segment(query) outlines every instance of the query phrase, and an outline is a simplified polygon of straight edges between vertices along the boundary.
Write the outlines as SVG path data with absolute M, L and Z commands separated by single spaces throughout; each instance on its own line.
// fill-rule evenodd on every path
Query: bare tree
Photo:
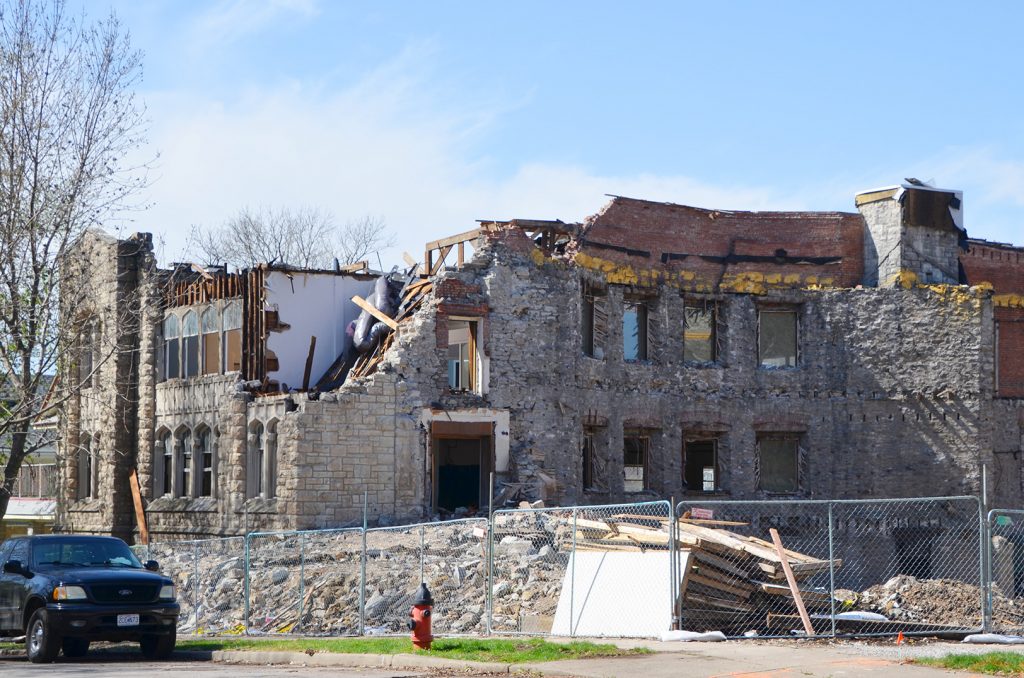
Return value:
M 303 207 L 293 210 L 287 207 L 275 208 L 261 206 L 255 209 L 245 207 L 218 229 L 193 228 L 192 241 L 206 264 L 228 263 L 238 267 L 251 266 L 258 263 L 288 264 L 305 268 L 324 268 L 333 260 L 331 236 L 335 230 L 333 216 L 328 212 L 317 208 Z
M 213 229 L 192 227 L 191 244 L 206 264 L 227 263 L 237 267 L 246 267 L 261 263 L 287 264 L 303 268 L 328 268 L 336 257 L 340 263 L 352 263 L 364 259 L 370 254 L 393 244 L 393 237 L 386 232 L 383 219 L 369 216 L 348 222 L 340 228 L 336 228 L 333 215 L 328 211 L 313 207 L 287 208 L 260 207 L 255 209 L 245 207 L 220 227 Z
M 60 288 L 63 255 L 85 229 L 127 206 L 127 199 L 144 182 L 144 174 L 127 165 L 125 156 L 144 142 L 144 111 L 132 94 L 141 76 L 141 55 L 133 49 L 114 16 L 93 24 L 67 14 L 64 0 L 3 0 L 0 4 L 0 386 L 5 404 L 0 416 L 0 437 L 7 443 L 0 492 L 0 518 L 5 514 L 23 462 L 35 448 L 50 441 L 30 434 L 33 422 L 57 412 L 64 398 L 80 389 L 80 378 L 92 379 L 92 371 L 66 370 L 89 327 L 83 322 L 60 323 L 59 306 L 72 307 L 86 300 L 89 290 L 74 287 Z M 52 388 L 52 375 L 61 368 L 61 389 Z M 99 352 L 95 367 L 106 358 Z
M 338 232 L 338 259 L 343 264 L 349 264 L 368 259 L 370 255 L 395 245 L 395 235 L 386 231 L 384 219 L 380 217 L 365 216 L 359 219 L 348 221 Z

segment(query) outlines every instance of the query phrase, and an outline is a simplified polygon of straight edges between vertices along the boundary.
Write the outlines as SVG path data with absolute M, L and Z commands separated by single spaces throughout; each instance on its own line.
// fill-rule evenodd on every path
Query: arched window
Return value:
M 194 439 L 195 445 L 194 453 L 196 460 L 198 475 L 197 496 L 204 497 L 213 496 L 214 478 L 214 467 L 213 438 L 211 429 L 204 426 L 196 430 Z
M 219 314 L 216 308 L 211 307 L 203 311 L 201 318 L 201 326 L 203 350 L 203 374 L 217 374 L 220 370 L 220 321 Z
M 199 328 L 198 317 L 195 311 L 191 310 L 184 315 L 182 326 L 182 336 L 184 376 L 188 378 L 199 375 L 200 356 L 199 351 Z
M 88 320 L 83 323 L 78 336 L 78 379 L 82 388 L 88 388 L 93 385 L 94 375 L 94 365 L 95 345 L 97 336 L 95 320 Z
M 263 495 L 268 498 L 276 497 L 277 475 L 277 423 L 275 419 L 267 424 L 265 438 L 264 469 L 263 467 L 264 479 L 263 486 L 264 490 Z
M 158 434 L 154 451 L 154 496 L 159 497 L 172 494 L 173 474 L 173 467 L 174 443 L 170 431 L 163 430 Z
M 223 372 L 241 371 L 242 349 L 242 338 L 241 334 L 242 320 L 242 308 L 240 302 L 231 302 L 224 307 L 223 316 L 224 349 Z
M 180 334 L 179 321 L 177 316 L 173 314 L 169 314 L 165 317 L 164 326 L 164 360 L 165 366 L 164 375 L 165 379 L 179 378 L 181 374 L 180 349 Z
M 192 445 L 191 432 L 184 428 L 179 431 L 175 444 L 175 451 L 176 483 L 174 495 L 178 497 L 186 497 L 191 495 Z
M 250 424 L 249 433 L 246 475 L 246 497 L 251 498 L 261 496 L 264 491 L 263 475 L 265 452 L 265 441 L 263 425 L 257 421 Z
M 81 439 L 77 456 L 77 489 L 76 500 L 82 500 L 91 498 L 93 494 L 92 482 L 93 478 L 92 463 L 92 437 L 88 434 L 83 434 Z

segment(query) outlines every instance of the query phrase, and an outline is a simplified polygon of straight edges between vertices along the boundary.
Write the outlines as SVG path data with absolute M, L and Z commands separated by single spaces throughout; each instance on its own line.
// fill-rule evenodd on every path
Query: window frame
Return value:
M 720 364 L 721 353 L 719 345 L 720 333 L 720 310 L 718 300 L 684 299 L 683 308 L 683 363 L 688 366 L 707 366 Z M 687 335 L 691 313 L 690 309 L 710 313 L 710 335 L 707 341 L 710 348 L 711 360 L 695 359 L 687 357 L 687 347 L 689 343 Z
M 650 477 L 651 433 L 647 429 L 627 427 L 623 429 L 622 457 L 623 469 L 624 492 L 628 494 L 635 494 L 650 491 L 651 487 Z M 642 441 L 643 464 L 639 465 L 633 464 L 626 464 L 626 440 L 634 439 Z M 625 468 L 642 468 L 642 487 L 638 489 L 629 489 L 625 484 L 631 481 L 626 476 Z
M 794 432 L 765 432 L 757 434 L 756 447 L 757 460 L 756 491 L 771 495 L 799 495 L 804 489 L 802 449 L 802 435 Z M 793 442 L 794 487 L 790 489 L 773 489 L 764 487 L 764 448 L 763 444 L 768 441 Z
M 448 340 L 446 356 L 447 389 L 453 393 L 467 393 L 482 394 L 482 361 L 479 348 L 480 344 L 479 332 L 481 327 L 480 318 L 476 318 L 457 316 L 449 316 L 448 321 Z M 461 347 L 458 361 L 459 367 L 457 372 L 460 382 L 462 377 L 462 364 L 468 362 L 466 377 L 469 383 L 464 387 L 456 387 L 452 381 L 453 369 L 451 351 L 454 346 L 465 347 L 467 357 L 463 358 Z M 452 323 L 466 323 L 468 328 L 468 340 L 464 343 L 451 344 Z
M 607 290 L 584 284 L 582 292 L 581 313 L 581 334 L 582 352 L 584 356 L 598 360 L 604 360 L 607 348 L 608 325 Z M 604 326 L 599 329 L 599 316 Z
M 622 314 L 623 358 L 625 362 L 638 363 L 648 361 L 650 356 L 650 302 L 646 299 L 624 298 Z M 636 357 L 630 357 L 627 353 L 627 344 L 626 319 L 630 308 L 636 308 L 636 326 L 637 330 L 636 345 Z
M 761 306 L 757 308 L 757 363 L 758 369 L 769 370 L 791 370 L 799 368 L 802 362 L 801 349 L 801 308 L 797 306 L 781 305 L 777 306 Z M 765 363 L 763 341 L 764 333 L 762 320 L 765 314 L 774 315 L 792 315 L 794 328 L 793 349 L 793 365 L 773 365 Z
M 708 494 L 714 494 L 722 491 L 720 472 L 720 436 L 701 432 L 692 432 L 683 436 L 682 480 L 687 493 Z M 709 490 L 704 487 L 704 480 L 702 474 L 700 487 L 694 487 L 687 479 L 688 464 L 690 460 L 690 452 L 688 448 L 691 443 L 712 443 L 713 488 Z

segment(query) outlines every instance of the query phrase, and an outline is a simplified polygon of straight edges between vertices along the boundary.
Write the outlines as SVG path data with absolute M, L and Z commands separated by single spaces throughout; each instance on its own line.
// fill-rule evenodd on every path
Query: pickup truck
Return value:
M 139 642 L 144 656 L 151 659 L 164 659 L 172 653 L 176 642 L 176 627 L 179 610 L 173 581 L 158 573 L 159 567 L 155 561 L 140 562 L 124 541 L 113 537 L 74 535 L 15 536 L 0 544 L 0 636 L 25 636 L 28 658 L 35 663 L 51 663 L 61 651 L 68 658 L 85 656 L 92 640 Z

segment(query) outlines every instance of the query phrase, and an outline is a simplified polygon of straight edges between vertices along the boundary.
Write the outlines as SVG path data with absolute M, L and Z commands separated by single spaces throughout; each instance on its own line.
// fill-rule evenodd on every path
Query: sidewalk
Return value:
M 642 646 L 654 650 L 653 654 L 617 658 L 570 660 L 532 664 L 508 664 L 471 662 L 408 654 L 376 655 L 243 651 L 219 651 L 211 653 L 214 661 L 230 663 L 290 664 L 345 667 L 366 666 L 418 669 L 445 667 L 474 671 L 500 673 L 530 671 L 549 676 L 575 676 L 581 678 L 677 678 L 681 676 L 713 678 L 781 678 L 863 676 L 926 678 L 971 675 L 900 662 L 914 657 L 939 656 L 951 653 L 981 653 L 995 651 L 1024 651 L 1018 647 L 965 645 L 953 642 L 905 644 L 898 649 L 894 643 L 775 641 L 732 641 L 716 643 L 691 643 L 594 639 L 600 642 L 611 642 L 625 648 Z

